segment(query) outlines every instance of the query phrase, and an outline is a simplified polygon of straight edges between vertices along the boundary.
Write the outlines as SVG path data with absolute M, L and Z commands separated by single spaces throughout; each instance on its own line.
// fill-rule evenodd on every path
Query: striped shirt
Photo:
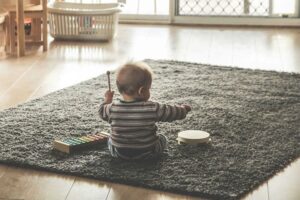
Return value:
M 155 123 L 159 121 L 164 122 L 170 122 L 176 120 L 185 119 L 187 112 L 185 108 L 180 106 L 173 106 L 150 101 L 146 101 L 125 102 L 121 100 L 117 100 L 110 104 L 100 104 L 99 114 L 102 119 L 110 123 L 111 127 L 111 139 L 112 145 L 118 148 L 143 149 L 150 148 L 154 146 L 158 139 L 156 132 L 157 131 L 157 127 Z

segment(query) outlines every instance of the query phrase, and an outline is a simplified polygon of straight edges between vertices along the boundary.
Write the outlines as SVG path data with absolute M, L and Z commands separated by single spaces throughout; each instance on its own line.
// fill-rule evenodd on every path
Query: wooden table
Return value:
M 24 4 L 23 0 L 15 0 L 16 2 L 17 3 L 13 6 L 9 4 L 7 5 L 1 5 L 1 11 L 4 12 L 4 11 L 10 13 L 10 11 L 16 10 L 17 31 L 17 45 L 18 43 L 17 52 L 18 56 L 24 56 L 25 54 L 25 39 L 24 20 Z M 9 44 L 11 41 L 10 37 L 15 36 L 14 34 L 15 30 L 14 27 L 10 26 L 14 19 L 9 18 L 8 22 L 7 20 L 8 26 L 7 24 L 8 34 L 9 34 L 7 39 L 9 39 Z M 15 45 L 11 45 L 10 50 L 12 53 L 12 46 L 14 46 Z
M 47 52 L 47 0 L 41 0 L 43 1 L 36 0 L 36 2 L 33 0 L 12 0 L 8 1 L 0 0 L 0 9 L 4 10 L 8 13 L 7 28 L 7 34 L 8 38 L 7 38 L 9 50 L 12 53 L 16 52 L 15 43 L 17 43 L 17 56 L 25 56 L 25 43 L 28 43 L 38 45 L 43 45 L 43 50 Z M 24 24 L 24 20 L 25 16 L 33 19 L 32 24 L 31 35 L 25 35 Z M 43 35 L 41 32 L 41 20 L 43 23 Z M 41 4 L 37 4 L 38 1 Z M 42 34 L 43 36 L 41 39 Z

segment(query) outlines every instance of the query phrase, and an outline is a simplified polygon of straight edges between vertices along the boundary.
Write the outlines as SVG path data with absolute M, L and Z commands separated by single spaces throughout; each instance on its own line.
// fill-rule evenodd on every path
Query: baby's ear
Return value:
M 144 87 L 143 86 L 139 88 L 138 93 L 140 95 L 142 95 L 144 91 Z

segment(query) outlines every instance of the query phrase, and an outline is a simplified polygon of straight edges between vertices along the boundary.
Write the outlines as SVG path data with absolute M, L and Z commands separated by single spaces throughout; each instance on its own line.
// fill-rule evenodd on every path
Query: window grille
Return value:
M 270 0 L 178 0 L 178 9 L 177 11 L 179 15 L 200 15 L 221 16 L 268 16 L 271 14 L 272 4 Z

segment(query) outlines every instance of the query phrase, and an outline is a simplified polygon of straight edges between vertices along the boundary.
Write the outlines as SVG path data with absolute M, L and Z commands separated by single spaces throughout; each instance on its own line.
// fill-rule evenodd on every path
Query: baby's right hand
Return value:
M 104 102 L 107 104 L 112 103 L 114 92 L 114 91 L 107 90 L 105 93 L 105 98 Z
M 191 107 L 188 105 L 185 104 L 181 106 L 185 108 L 187 112 L 190 112 L 191 111 Z

